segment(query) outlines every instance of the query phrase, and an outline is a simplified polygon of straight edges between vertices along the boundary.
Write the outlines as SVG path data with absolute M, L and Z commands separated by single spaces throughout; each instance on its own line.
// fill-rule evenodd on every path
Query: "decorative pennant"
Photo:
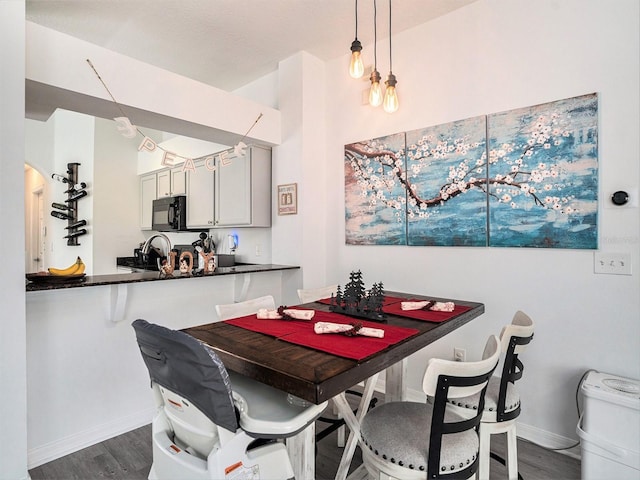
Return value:
M 157 148 L 164 152 L 161 164 L 164 166 L 174 167 L 177 159 L 185 159 L 182 171 L 196 171 L 192 158 L 180 155 L 165 149 L 143 133 L 137 126 L 133 125 L 97 71 L 90 59 L 85 59 L 92 69 L 119 110 L 123 116 L 113 118 L 117 124 L 117 130 L 126 138 L 134 138 L 138 132 L 143 138 L 138 148 L 138 151 L 147 150 L 145 151 L 152 152 Z M 243 141 L 253 128 L 263 116 L 261 112 L 252 125 L 237 144 L 233 148 L 234 157 L 244 156 L 247 146 Z M 225 167 L 231 163 L 231 158 L 228 151 L 224 151 L 217 155 L 221 164 Z M 216 170 L 215 161 L 215 155 L 210 155 L 205 158 L 205 165 L 207 169 L 212 172 Z
M 119 132 L 126 138 L 134 138 L 137 134 L 137 128 L 132 124 L 128 118 L 123 116 L 124 117 L 115 117 L 114 119 L 118 125 L 116 127 Z

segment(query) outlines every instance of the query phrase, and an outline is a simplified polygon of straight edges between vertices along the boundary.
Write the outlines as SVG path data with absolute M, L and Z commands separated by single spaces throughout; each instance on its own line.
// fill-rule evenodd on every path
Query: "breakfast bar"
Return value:
M 217 268 L 213 275 L 202 276 L 159 278 L 158 272 L 87 276 L 83 281 L 42 284 L 31 282 L 26 286 L 27 398 L 30 418 L 28 423 L 30 462 L 41 464 L 87 446 L 88 439 L 106 439 L 150 423 L 155 410 L 149 384 L 149 377 L 141 358 L 131 323 L 139 317 L 175 330 L 212 322 L 217 319 L 214 308 L 216 304 L 233 302 L 245 296 L 249 298 L 270 294 L 280 302 L 286 295 L 285 286 L 297 280 L 301 268 L 294 266 L 264 264 Z

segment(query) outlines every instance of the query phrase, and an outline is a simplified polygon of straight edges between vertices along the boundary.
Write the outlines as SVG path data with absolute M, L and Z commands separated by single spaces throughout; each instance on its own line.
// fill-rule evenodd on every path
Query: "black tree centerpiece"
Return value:
M 362 272 L 360 270 L 350 273 L 350 280 L 345 286 L 343 291 L 340 286 L 337 286 L 336 295 L 331 297 L 330 307 L 330 311 L 355 317 L 364 318 L 375 321 L 382 322 L 386 321 L 386 316 L 382 310 L 384 294 L 382 282 L 374 283 L 369 291 L 366 291 L 362 277 Z

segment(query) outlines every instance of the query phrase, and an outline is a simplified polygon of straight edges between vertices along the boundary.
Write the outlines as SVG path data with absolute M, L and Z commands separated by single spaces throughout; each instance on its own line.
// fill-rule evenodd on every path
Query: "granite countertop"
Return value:
M 33 282 L 27 281 L 26 288 L 26 292 L 35 291 L 42 291 L 62 289 L 121 284 L 155 281 L 180 280 L 208 277 L 215 277 L 223 275 L 229 275 L 286 270 L 299 269 L 299 266 L 294 266 L 270 264 L 237 264 L 232 267 L 218 267 L 213 273 L 207 274 L 199 273 L 191 275 L 184 275 L 177 271 L 169 276 L 161 276 L 159 272 L 155 271 L 91 276 L 86 276 L 81 279 L 75 279 L 67 282 L 58 280 L 54 283 L 42 282 L 44 281 Z

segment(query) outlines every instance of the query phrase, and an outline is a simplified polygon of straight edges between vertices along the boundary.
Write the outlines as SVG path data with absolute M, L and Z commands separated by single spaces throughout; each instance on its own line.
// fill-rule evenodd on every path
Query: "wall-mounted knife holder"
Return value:
M 67 177 L 62 177 L 54 174 L 53 177 L 59 179 L 68 187 L 66 191 L 67 197 L 64 204 L 52 202 L 52 207 L 59 209 L 51 212 L 54 217 L 67 220 L 67 225 L 64 229 L 68 232 L 63 238 L 67 239 L 67 246 L 79 246 L 79 237 L 87 233 L 86 228 L 79 228 L 87 225 L 86 220 L 78 220 L 78 209 L 77 204 L 80 199 L 87 196 L 87 191 L 85 190 L 86 184 L 78 182 L 78 168 L 81 163 L 67 163 Z

